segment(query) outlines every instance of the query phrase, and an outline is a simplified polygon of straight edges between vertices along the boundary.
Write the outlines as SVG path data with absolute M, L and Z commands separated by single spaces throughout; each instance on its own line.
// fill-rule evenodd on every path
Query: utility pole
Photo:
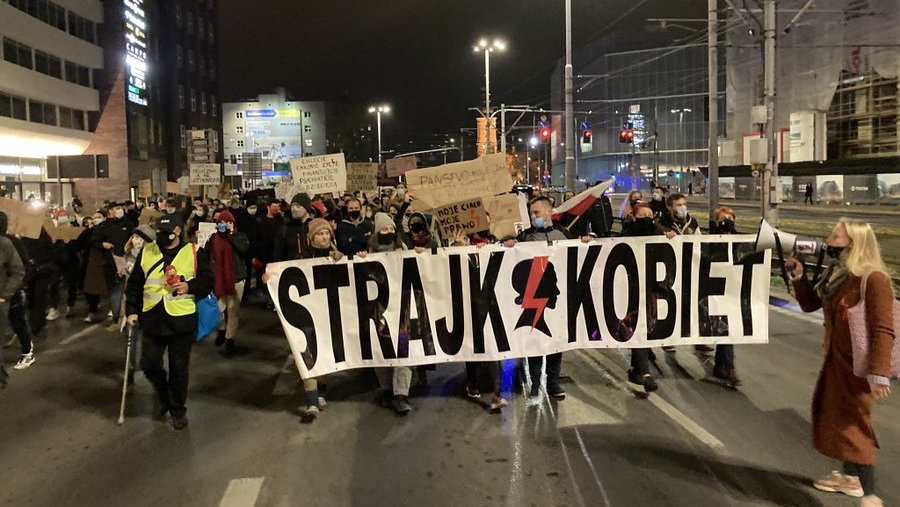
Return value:
M 486 108 L 485 113 L 486 127 L 485 150 L 485 155 L 491 154 L 491 122 L 490 99 L 490 48 L 484 50 L 485 58 L 485 100 Z
M 767 143 L 767 160 L 763 175 L 762 196 L 762 215 L 772 226 L 777 226 L 778 219 L 777 200 L 779 181 L 778 174 L 775 127 L 775 94 L 776 78 L 775 74 L 776 42 L 776 11 L 775 0 L 765 0 L 764 9 L 764 67 L 766 122 L 765 131 Z
M 500 137 L 500 152 L 505 155 L 507 152 L 506 127 L 505 113 L 506 111 L 505 104 L 501 104 L 500 113 L 501 118 Z
M 566 49 L 565 82 L 565 116 L 564 123 L 566 135 L 565 136 L 565 185 L 567 189 L 574 191 L 575 187 L 576 174 L 575 161 L 575 135 L 574 131 L 573 92 L 572 38 L 572 13 L 571 0 L 566 0 L 565 5 L 566 29 L 565 27 Z
M 709 211 L 709 220 L 711 224 L 714 220 L 714 213 L 719 205 L 719 170 L 718 147 L 718 31 L 717 0 L 708 0 L 708 108 L 709 114 L 708 129 L 708 172 L 709 184 L 707 188 Z

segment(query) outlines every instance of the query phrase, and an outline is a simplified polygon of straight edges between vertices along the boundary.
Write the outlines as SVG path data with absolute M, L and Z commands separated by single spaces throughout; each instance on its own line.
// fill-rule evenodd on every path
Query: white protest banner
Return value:
M 460 233 L 465 234 L 489 230 L 488 218 L 481 198 L 477 198 L 440 207 L 434 210 L 433 216 L 442 238 L 447 239 L 453 239 L 455 235 Z
M 289 160 L 294 185 L 311 196 L 316 194 L 340 192 L 346 188 L 347 180 L 347 171 L 343 153 L 306 157 Z
M 425 209 L 431 209 L 463 200 L 489 196 L 509 192 L 513 185 L 513 181 L 507 169 L 505 155 L 499 153 L 489 155 L 475 160 L 453 163 L 431 168 L 419 169 L 406 173 L 406 180 L 409 190 L 419 202 L 419 206 Z
M 213 185 L 217 186 L 221 184 L 221 168 L 219 164 L 211 163 L 191 163 L 189 167 L 190 171 L 189 181 L 191 185 Z
M 370 198 L 378 197 L 378 192 L 377 177 L 379 168 L 379 164 L 375 163 L 347 163 L 347 179 L 346 190 L 351 192 L 358 191 Z
M 437 253 L 408 251 L 374 254 L 352 260 L 323 258 L 268 264 L 269 289 L 301 376 L 309 378 L 353 368 L 420 365 L 446 362 L 485 361 L 536 356 L 583 348 L 642 348 L 672 345 L 767 343 L 768 337 L 768 304 L 771 252 L 754 253 L 755 236 L 679 236 L 670 241 L 660 237 L 599 239 L 586 244 L 576 241 L 520 243 L 510 249 L 502 246 L 440 248 Z
M 277 184 L 274 189 L 276 198 L 287 202 L 291 202 L 292 198 L 298 193 L 306 191 L 300 188 L 292 182 L 282 182 Z
M 408 172 L 417 169 L 417 159 L 413 156 L 408 156 L 406 157 L 401 157 L 389 159 L 385 162 L 386 174 L 388 178 L 395 178 L 404 175 Z
M 198 224 L 197 239 L 197 245 L 200 247 L 205 247 L 207 243 L 210 238 L 216 231 L 216 224 L 208 222 L 201 222 Z

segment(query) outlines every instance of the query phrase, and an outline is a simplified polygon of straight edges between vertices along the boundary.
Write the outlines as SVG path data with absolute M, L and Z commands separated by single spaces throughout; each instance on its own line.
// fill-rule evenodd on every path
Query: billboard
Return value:
M 301 121 L 301 110 L 297 107 L 286 106 L 268 109 L 249 109 L 244 111 L 244 127 L 246 151 L 261 154 L 262 158 L 274 164 L 288 163 L 289 160 L 303 157 L 303 151 L 301 143 L 302 128 Z

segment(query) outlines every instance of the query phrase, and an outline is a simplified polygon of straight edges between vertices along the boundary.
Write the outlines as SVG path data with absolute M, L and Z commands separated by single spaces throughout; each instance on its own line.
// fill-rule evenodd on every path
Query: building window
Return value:
M 207 103 L 206 94 L 201 92 L 200 96 L 201 100 L 201 111 L 203 114 L 207 114 Z
M 194 52 L 192 49 L 188 49 L 188 68 L 190 71 L 194 71 L 195 65 Z
M 95 23 L 80 16 L 69 10 L 68 15 L 68 33 L 78 38 L 91 43 L 95 43 Z
M 12 110 L 12 118 L 22 120 L 27 120 L 27 104 L 24 98 L 12 96 L 11 98 Z
M 211 112 L 213 117 L 217 117 L 217 113 L 218 107 L 217 97 L 215 95 L 211 95 L 210 98 L 210 106 Z
M 196 112 L 197 103 L 196 92 L 193 88 L 191 88 L 190 93 L 190 100 L 191 110 L 192 112 Z
M 308 147 L 312 147 L 313 143 L 313 140 L 311 139 L 306 139 L 305 141 L 305 145 Z
M 193 34 L 194 26 L 194 22 L 193 13 L 189 10 L 188 9 L 187 16 L 187 30 L 189 34 Z
M 147 144 L 151 144 L 151 145 L 155 143 L 155 125 L 154 121 L 151 117 L 148 121 L 149 121 L 149 143 Z
M 240 112 L 236 112 L 235 115 L 236 119 L 243 119 L 243 112 L 239 111 Z
M 303 115 L 304 118 L 309 118 L 311 117 L 311 113 L 309 112 L 304 112 Z
M 200 16 L 198 15 L 197 25 L 198 31 L 198 39 L 201 41 L 205 40 L 205 24 Z
M 187 136 L 185 125 L 181 123 L 180 128 L 180 146 L 183 150 L 186 146 L 186 134 Z
M 31 122 L 57 126 L 57 117 L 56 106 L 52 104 L 48 104 L 37 101 L 29 101 L 29 119 Z
M 175 7 L 175 11 L 176 27 L 181 29 L 183 21 L 182 16 L 182 6 L 180 0 L 176 3 Z
M 210 79 L 213 81 L 217 80 L 216 79 L 216 62 L 211 57 L 209 63 Z
M 7 61 L 29 69 L 34 69 L 32 49 L 30 46 L 23 44 L 11 39 L 4 37 L 3 42 L 3 47 L 4 59 Z
M 183 47 L 179 44 L 177 47 L 176 56 L 177 54 L 177 65 L 178 69 L 183 67 L 184 59 L 184 54 Z
M 208 29 L 209 41 L 211 43 L 213 43 L 215 38 L 214 31 L 214 25 L 212 21 L 210 21 L 208 25 Z
M 308 132 L 306 133 L 312 132 L 312 127 L 309 125 L 305 125 L 304 128 L 304 132 Z
M 59 109 L 59 125 L 60 127 L 72 129 L 73 128 L 72 117 L 72 109 L 60 106 Z
M 245 144 L 243 139 L 238 139 L 235 141 L 236 147 L 241 148 L 243 148 Z
M 235 133 L 241 135 L 245 134 L 244 133 L 244 127 L 242 126 L 236 126 L 235 129 Z
M 184 85 L 179 84 L 178 87 L 178 99 L 179 109 L 184 109 L 185 107 L 185 98 Z
M 205 75 L 206 71 L 206 65 L 205 60 L 206 59 L 201 56 L 198 58 L 199 62 L 199 73 L 201 76 Z

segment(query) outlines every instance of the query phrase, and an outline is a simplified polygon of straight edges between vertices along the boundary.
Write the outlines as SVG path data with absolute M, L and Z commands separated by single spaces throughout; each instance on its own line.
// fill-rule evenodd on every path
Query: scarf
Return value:
M 236 296 L 235 283 L 235 278 L 232 247 L 231 241 L 226 236 L 228 233 L 217 232 L 211 240 L 213 243 L 213 258 L 215 269 L 215 277 L 214 294 L 220 299 L 226 296 Z
M 825 300 L 831 299 L 849 275 L 849 271 L 844 262 L 840 261 L 836 261 L 830 265 L 814 288 L 820 299 Z

